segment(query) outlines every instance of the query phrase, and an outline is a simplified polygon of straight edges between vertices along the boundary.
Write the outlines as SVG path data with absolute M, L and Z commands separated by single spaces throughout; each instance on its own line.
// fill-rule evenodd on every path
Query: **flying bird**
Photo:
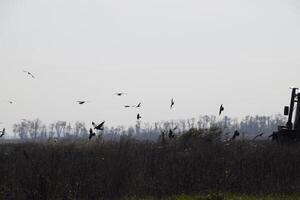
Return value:
M 137 114 L 137 120 L 141 119 L 142 118 L 140 114 Z
M 104 130 L 104 126 L 103 128 L 105 121 L 104 121 L 98 125 L 94 122 L 92 122 L 92 124 L 94 127 L 94 129 L 99 130 Z
M 261 133 L 257 135 L 252 139 L 254 140 L 258 138 L 258 137 L 262 137 L 264 134 L 265 133 Z
M 133 107 L 137 108 L 140 108 L 141 106 L 141 102 L 139 103 L 135 106 Z
M 219 111 L 219 117 L 221 115 L 224 110 L 223 104 L 221 104 Z
M 119 93 L 115 93 L 115 95 L 120 96 L 127 94 L 125 93 L 121 93 L 123 92 Z
M 1 139 L 5 134 L 5 129 L 4 127 L 2 131 L 0 131 L 1 134 L 0 137 Z
M 177 130 L 178 127 L 177 126 L 173 127 L 175 128 L 169 129 L 169 135 L 168 135 L 170 139 L 174 138 L 175 136 L 174 131 Z
M 90 133 L 89 136 L 89 140 L 93 139 L 91 138 L 97 135 L 94 133 L 92 128 L 90 128 L 89 133 Z
M 172 109 L 174 105 L 174 99 L 172 97 L 171 102 L 170 109 Z
M 24 70 L 23 71 L 24 73 L 28 73 L 26 74 L 32 77 L 30 78 L 35 78 L 35 77 L 31 72 Z
M 168 137 L 171 139 L 173 139 L 175 136 L 173 129 L 170 129 L 169 132 Z
M 124 105 L 125 108 L 130 108 L 132 106 L 128 105 Z
M 236 130 L 233 135 L 231 139 L 232 140 L 236 140 L 234 139 L 240 135 L 240 133 Z
M 77 101 L 77 103 L 81 105 L 87 103 L 89 101 Z

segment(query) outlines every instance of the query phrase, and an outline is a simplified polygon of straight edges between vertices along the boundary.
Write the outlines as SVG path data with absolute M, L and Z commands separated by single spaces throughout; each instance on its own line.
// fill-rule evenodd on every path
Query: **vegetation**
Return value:
M 205 115 L 198 118 L 199 119 L 194 118 L 187 120 L 183 120 L 159 122 L 152 125 L 148 124 L 142 124 L 137 120 L 137 124 L 133 127 L 126 128 L 121 126 L 117 127 L 106 127 L 102 138 L 109 140 L 118 140 L 123 136 L 129 136 L 132 138 L 140 140 L 146 140 L 157 141 L 160 135 L 162 130 L 167 130 L 171 128 L 177 127 L 176 132 L 179 133 L 185 132 L 191 129 L 208 129 L 214 127 L 220 127 L 226 133 L 232 133 L 236 130 L 239 130 L 243 137 L 249 137 L 251 138 L 258 134 L 263 132 L 266 136 L 276 130 L 278 125 L 284 125 L 286 121 L 285 117 L 281 115 L 269 116 L 247 116 L 241 120 L 230 118 L 226 116 L 223 118 L 217 120 L 217 116 L 209 116 Z M 54 138 L 60 139 L 63 138 L 73 139 L 84 138 L 88 138 L 88 128 L 84 122 L 77 122 L 74 124 L 68 123 L 65 121 L 58 121 L 45 126 L 38 118 L 34 120 L 22 120 L 21 122 L 14 124 L 13 129 L 16 138 L 19 138 L 23 140 L 37 140 L 39 141 Z
M 146 197 L 161 198 L 175 195 L 200 193 L 223 194 L 234 193 L 252 195 L 272 195 L 298 194 L 300 190 L 300 147 L 296 146 L 292 147 L 281 146 L 265 141 L 232 141 L 222 142 L 220 129 L 215 128 L 207 129 L 193 129 L 172 140 L 166 139 L 164 143 L 160 142 L 139 141 L 128 137 L 123 137 L 118 141 L 104 141 L 100 139 L 92 141 L 85 140 L 67 141 L 30 143 L 8 144 L 0 144 L 0 199 L 117 199 L 126 197 Z

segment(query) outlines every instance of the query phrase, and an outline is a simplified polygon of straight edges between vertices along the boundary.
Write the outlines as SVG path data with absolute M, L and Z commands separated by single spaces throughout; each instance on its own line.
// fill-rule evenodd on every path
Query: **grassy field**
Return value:
M 266 196 L 291 195 L 300 193 L 300 146 L 291 147 L 281 146 L 265 141 L 257 142 L 247 141 L 221 142 L 218 138 L 218 130 L 200 131 L 194 130 L 181 137 L 171 141 L 157 142 L 138 141 L 128 138 L 124 138 L 119 141 L 63 141 L 43 143 L 0 144 L 0 199 L 101 199 L 118 199 L 126 197 L 145 197 L 149 196 L 158 199 L 200 199 L 257 199 L 256 195 Z M 250 196 L 233 196 L 229 195 L 221 196 L 206 195 L 192 196 L 175 196 L 183 194 L 204 194 L 211 191 L 227 194 L 244 194 Z M 264 199 L 275 199 L 270 196 Z

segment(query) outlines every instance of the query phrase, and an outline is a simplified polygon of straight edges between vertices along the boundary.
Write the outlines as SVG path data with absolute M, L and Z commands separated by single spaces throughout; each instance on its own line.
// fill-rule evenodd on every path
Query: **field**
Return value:
M 224 142 L 220 140 L 218 130 L 193 130 L 178 138 L 161 142 L 155 142 L 139 141 L 125 137 L 117 141 L 105 141 L 101 140 L 89 141 L 85 140 L 36 143 L 0 144 L 0 199 L 144 199 L 162 198 L 179 199 L 255 199 L 260 196 L 266 199 L 271 199 L 285 195 L 291 196 L 290 199 L 295 199 L 300 192 L 300 147 L 296 146 L 291 147 L 275 145 L 269 141 L 238 141 Z M 219 194 L 238 194 L 236 195 L 221 195 Z M 185 194 L 193 196 L 180 196 Z M 197 196 L 192 194 L 204 194 Z
M 167 200 L 299 200 L 300 198 L 300 197 L 296 196 L 283 196 L 285 195 L 279 196 L 254 196 L 242 195 L 222 194 L 215 194 L 211 193 L 213 194 L 207 194 L 187 195 L 181 195 L 166 197 L 162 197 L 162 199 Z M 128 198 L 123 200 L 154 200 L 157 198 L 153 197 L 149 197 L 147 198 Z

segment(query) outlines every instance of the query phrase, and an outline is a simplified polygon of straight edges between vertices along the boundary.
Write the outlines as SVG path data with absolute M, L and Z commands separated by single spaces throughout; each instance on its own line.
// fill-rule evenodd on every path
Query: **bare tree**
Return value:
M 55 128 L 56 134 L 58 138 L 61 138 L 62 134 L 64 138 L 65 134 L 64 136 L 65 131 L 66 123 L 65 121 L 57 121 L 55 124 Z

